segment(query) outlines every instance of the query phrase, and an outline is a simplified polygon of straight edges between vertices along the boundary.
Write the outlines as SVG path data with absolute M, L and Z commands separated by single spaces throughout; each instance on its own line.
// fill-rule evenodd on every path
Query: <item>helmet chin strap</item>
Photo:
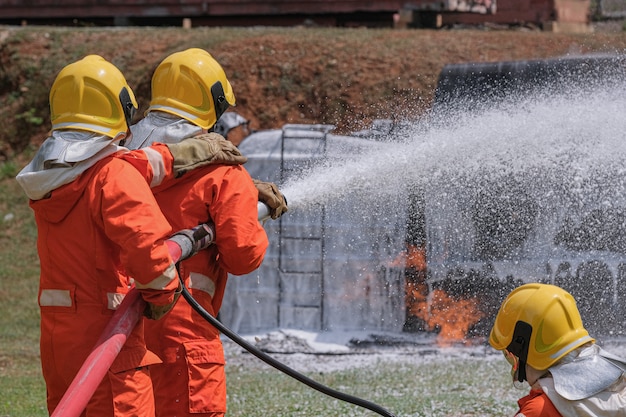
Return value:
M 131 138 L 131 132 L 130 127 L 132 123 L 132 120 L 137 109 L 134 104 L 129 92 L 127 88 L 123 87 L 119 94 L 119 99 L 123 110 L 127 128 L 126 134 L 124 136 L 119 142 L 119 146 L 124 146 L 127 140 Z
M 530 338 L 532 333 L 532 325 L 522 321 L 517 321 L 514 331 L 511 343 L 507 347 L 506 349 L 513 354 L 518 357 L 519 361 L 517 378 L 520 383 L 527 379 L 526 370 L 526 366 L 528 355 L 528 350 L 530 342 Z
M 215 109 L 216 120 L 218 120 L 224 112 L 228 109 L 230 105 L 226 99 L 223 87 L 221 82 L 217 80 L 211 87 L 211 92 Z
M 119 94 L 119 98 L 124 114 L 125 119 L 128 127 L 132 124 L 132 120 L 137 109 L 134 104 L 132 100 L 129 92 L 127 88 L 123 87 Z

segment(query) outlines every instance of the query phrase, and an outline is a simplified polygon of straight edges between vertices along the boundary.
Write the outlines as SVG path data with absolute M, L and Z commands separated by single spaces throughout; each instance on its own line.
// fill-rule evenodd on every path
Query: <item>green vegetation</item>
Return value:
M 17 165 L 15 161 L 11 160 L 10 161 L 4 162 L 0 162 L 0 180 L 7 178 L 13 178 L 19 171 L 18 165 Z
M 38 337 L 39 313 L 37 305 L 38 277 L 39 271 L 36 249 L 36 226 L 27 199 L 13 178 L 0 179 L 0 391 L 2 395 L 0 399 L 0 416 L 45 416 L 45 389 L 40 369 Z M 3 163 L 2 173 L 8 171 Z

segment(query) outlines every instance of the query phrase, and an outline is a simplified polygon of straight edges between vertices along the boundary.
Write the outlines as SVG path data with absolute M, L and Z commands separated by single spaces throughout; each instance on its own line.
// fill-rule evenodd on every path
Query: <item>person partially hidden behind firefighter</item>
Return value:
M 158 144 L 146 149 L 131 152 L 118 145 L 129 137 L 129 125 L 137 105 L 133 92 L 118 68 L 98 55 L 90 55 L 63 68 L 56 77 L 50 91 L 51 134 L 43 143 L 31 162 L 15 177 L 29 198 L 38 228 L 37 245 L 40 262 L 39 303 L 41 315 L 40 344 L 42 371 L 46 385 L 48 413 L 53 413 L 133 283 L 147 305 L 145 316 L 158 320 L 171 309 L 179 295 L 180 283 L 168 244 L 180 242 L 162 213 L 149 186 L 172 181 L 202 161 L 206 163 L 221 156 L 235 164 L 244 161 L 234 146 L 204 139 L 192 139 L 169 145 Z M 153 417 L 155 412 L 153 393 L 148 366 L 161 361 L 145 347 L 143 321 L 128 334 L 126 342 L 88 402 L 84 415 Z
M 274 184 L 253 180 L 243 166 L 211 165 L 187 174 L 168 187 L 157 187 L 153 191 L 161 210 L 174 228 L 191 228 L 201 223 L 213 222 L 215 234 L 214 244 L 179 265 L 180 274 L 194 299 L 213 316 L 217 316 L 221 306 L 229 273 L 235 275 L 249 274 L 261 265 L 269 243 L 267 235 L 258 220 L 257 204 L 260 199 L 269 206 L 274 220 L 287 210 L 286 201 Z M 163 321 L 145 321 L 147 346 L 160 356 L 164 363 L 151 368 L 151 375 L 154 387 L 157 417 L 185 416 L 223 416 L 226 412 L 226 390 L 225 361 L 219 331 L 197 313 L 184 299 L 177 304 Z M 231 86 L 221 65 L 205 50 L 192 48 L 169 55 L 157 66 L 152 78 L 152 96 L 145 118 L 131 127 L 132 138 L 126 145 L 131 149 L 139 149 L 157 143 L 177 144 L 183 139 L 200 134 L 223 138 L 212 130 L 220 116 L 236 101 Z
M 604 417 L 626 415 L 626 361 L 600 348 L 584 327 L 573 296 L 558 286 L 538 283 L 529 283 L 514 289 L 502 303 L 489 337 L 489 342 L 492 347 L 502 352 L 511 365 L 513 378 L 516 384 L 526 381 L 530 387 L 530 393 L 518 401 L 519 409 L 514 416 L 519 417 L 591 416 Z

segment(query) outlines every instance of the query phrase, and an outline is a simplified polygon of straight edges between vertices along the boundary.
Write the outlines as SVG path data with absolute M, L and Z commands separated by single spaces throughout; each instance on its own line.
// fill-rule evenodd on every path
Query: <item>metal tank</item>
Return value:
M 401 331 L 405 320 L 404 295 L 404 266 L 393 261 L 405 250 L 406 218 L 406 197 L 402 195 L 384 202 L 373 201 L 362 191 L 354 190 L 320 203 L 298 204 L 286 194 L 291 209 L 279 219 L 264 223 L 271 243 L 264 261 L 257 271 L 245 276 L 230 276 L 220 318 L 228 326 L 237 332 L 250 333 L 285 328 L 315 331 L 360 330 Z M 238 149 L 248 158 L 245 167 L 253 177 L 280 185 L 313 167 L 326 163 L 338 155 L 356 155 L 376 145 L 374 141 L 356 137 L 333 135 L 331 125 L 285 125 L 282 129 L 255 132 L 243 140 Z

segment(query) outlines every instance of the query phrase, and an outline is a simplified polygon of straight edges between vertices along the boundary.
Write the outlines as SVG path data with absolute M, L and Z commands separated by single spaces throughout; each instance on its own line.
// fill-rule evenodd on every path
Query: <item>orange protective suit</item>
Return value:
M 165 305 L 172 302 L 179 284 L 175 268 L 165 242 L 173 231 L 160 210 L 147 183 L 157 181 L 152 164 L 156 155 L 161 157 L 157 173 L 167 166 L 171 175 L 172 157 L 165 145 L 157 145 L 145 152 L 115 153 L 102 159 L 71 182 L 53 190 L 48 198 L 30 201 L 38 227 L 38 249 L 41 266 L 39 297 L 41 313 L 41 356 L 43 375 L 46 383 L 48 411 L 52 413 L 108 323 L 129 288 L 131 276 L 145 301 L 158 305 Z M 154 416 L 154 406 L 149 371 L 145 366 L 160 362 L 159 358 L 146 349 L 143 332 L 143 321 L 137 325 L 88 404 L 83 416 Z
M 519 409 L 515 416 L 516 417 L 561 417 L 561 415 L 544 392 L 540 389 L 532 389 L 528 395 L 518 400 Z
M 155 196 L 164 214 L 175 230 L 190 228 L 210 220 L 215 224 L 215 240 L 213 245 L 181 263 L 179 271 L 192 295 L 208 312 L 215 316 L 219 312 L 229 272 L 238 276 L 251 272 L 260 266 L 268 246 L 268 238 L 257 218 L 258 193 L 247 171 L 241 166 L 214 165 L 192 171 L 175 181 L 171 187 L 163 189 L 154 188 Z M 163 319 L 156 321 L 145 321 L 147 347 L 161 357 L 164 363 L 151 368 L 158 417 L 185 416 L 222 416 L 226 411 L 226 384 L 224 366 L 224 354 L 218 330 L 205 321 L 185 300 L 180 300 Z

